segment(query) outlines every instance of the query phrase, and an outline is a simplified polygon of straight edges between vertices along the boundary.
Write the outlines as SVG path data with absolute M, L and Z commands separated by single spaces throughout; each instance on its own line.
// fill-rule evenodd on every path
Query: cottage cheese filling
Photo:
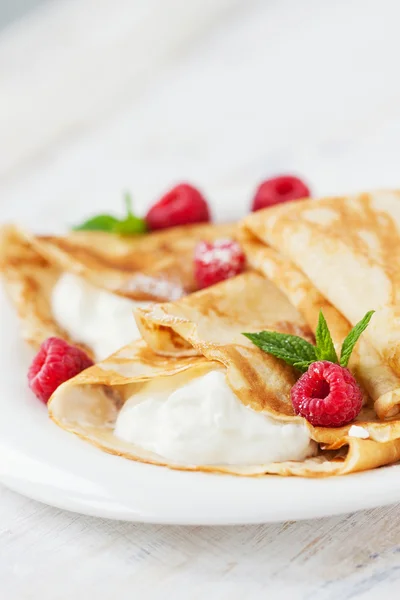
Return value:
M 51 305 L 53 315 L 58 324 L 75 340 L 85 344 L 93 350 L 97 360 L 102 360 L 123 346 L 140 337 L 133 314 L 134 307 L 149 305 L 149 303 L 132 301 L 96 287 L 80 277 L 66 272 L 59 279 L 53 289 Z
M 239 401 L 226 382 L 224 371 L 216 370 L 196 378 L 177 389 L 172 389 L 167 377 L 165 384 L 155 392 L 146 394 L 139 392 L 126 401 L 118 416 L 114 432 L 117 437 L 140 446 L 169 460 L 192 465 L 253 465 L 290 460 L 302 460 L 315 453 L 315 444 L 311 441 L 306 425 L 302 423 L 284 423 L 246 407 Z

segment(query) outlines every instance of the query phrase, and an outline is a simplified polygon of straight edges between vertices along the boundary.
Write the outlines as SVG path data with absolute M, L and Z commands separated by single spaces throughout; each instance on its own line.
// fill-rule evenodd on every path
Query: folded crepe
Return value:
M 316 329 L 320 310 L 322 310 L 330 330 L 336 351 L 339 355 L 343 341 L 351 330 L 351 325 L 339 311 L 323 296 L 302 271 L 280 253 L 267 246 L 250 234 L 245 228 L 241 235 L 243 245 L 245 249 L 249 265 L 269 277 L 299 311 L 313 331 Z M 366 392 L 369 400 L 378 417 L 383 419 L 391 412 L 393 416 L 397 411 L 393 409 L 400 397 L 400 379 L 366 339 L 362 337 L 353 351 L 350 361 L 350 367 L 359 382 Z
M 132 344 L 59 387 L 48 404 L 50 416 L 58 425 L 105 450 L 131 459 L 180 469 L 230 473 L 240 475 L 260 475 L 269 473 L 315 477 L 343 474 L 372 468 L 397 461 L 400 457 L 400 435 L 394 436 L 388 423 L 385 432 L 379 431 L 379 441 L 374 440 L 376 423 L 366 418 L 371 410 L 367 405 L 357 423 L 371 439 L 362 439 L 351 436 L 350 425 L 336 429 L 313 427 L 294 413 L 290 399 L 290 391 L 298 375 L 292 368 L 253 345 L 242 333 L 267 329 L 299 335 L 309 340 L 313 338 L 311 330 L 298 310 L 272 282 L 262 275 L 251 271 L 177 301 L 136 309 L 138 325 L 145 339 Z M 135 433 L 133 438 L 121 433 L 127 425 L 120 422 L 130 413 Z M 219 376 L 218 391 L 208 389 L 210 372 Z M 225 411 L 221 398 L 226 397 L 225 385 L 234 399 Z M 194 404 L 188 393 L 194 393 L 194 385 L 202 380 L 203 384 L 196 391 L 199 404 Z M 157 445 L 157 436 L 168 438 L 166 445 Z M 262 456 L 273 456 L 271 460 L 258 460 Z M 152 429 L 150 445 L 146 432 Z M 268 443 L 277 446 L 265 452 Z M 249 443 L 254 451 L 248 452 Z M 142 418 L 147 409 L 147 419 Z M 265 435 L 264 425 L 269 428 Z
M 197 289 L 193 274 L 191 255 L 197 242 L 201 240 L 211 241 L 220 238 L 233 237 L 236 229 L 235 224 L 213 224 L 212 223 L 174 227 L 153 233 L 125 236 L 95 231 L 81 231 L 73 232 L 66 236 L 26 236 L 34 248 L 51 262 L 59 265 L 62 269 L 84 277 L 93 284 L 121 296 L 137 300 L 159 301 L 176 299 Z
M 365 335 L 364 341 L 358 348 L 359 362 L 362 372 L 360 376 L 372 396 L 376 413 L 382 419 L 398 415 L 400 411 L 400 268 L 400 192 L 383 191 L 353 196 L 299 201 L 282 205 L 250 215 L 244 222 L 244 229 L 267 245 L 272 247 L 292 263 L 307 282 L 308 289 L 318 290 L 320 303 L 321 298 L 334 308 L 334 320 L 343 328 L 346 321 L 351 325 L 355 325 L 369 309 L 376 311 Z M 271 269 L 265 264 L 266 273 Z M 299 301 L 296 305 L 301 310 Z
M 58 336 L 83 347 L 92 356 L 103 358 L 138 335 L 131 312 L 136 303 L 158 302 L 175 299 L 190 293 L 196 289 L 190 257 L 197 241 L 233 236 L 236 228 L 232 225 L 203 224 L 176 228 L 149 234 L 123 237 L 101 232 L 75 232 L 63 237 L 47 236 L 35 236 L 11 226 L 3 228 L 0 234 L 0 270 L 8 293 L 19 314 L 24 338 L 36 348 L 49 336 Z M 120 343 L 112 344 L 103 343 L 97 352 L 96 337 L 104 329 L 104 336 L 113 331 L 113 325 L 121 315 L 125 318 L 121 326 Z M 82 313 L 79 321 L 70 329 L 64 321 L 66 316 L 75 319 L 74 311 Z M 83 327 L 90 329 L 86 344 Z M 110 308 L 114 309 L 112 298 L 118 299 L 114 315 Z M 101 315 L 95 314 L 95 307 L 101 308 Z M 57 307 L 53 304 L 57 297 Z

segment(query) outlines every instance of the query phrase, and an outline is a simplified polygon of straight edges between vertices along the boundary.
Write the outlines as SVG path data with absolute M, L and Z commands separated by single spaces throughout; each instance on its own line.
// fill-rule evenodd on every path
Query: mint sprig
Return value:
M 325 318 L 321 310 L 320 310 L 318 322 L 315 335 L 316 341 L 316 345 L 315 349 L 317 358 L 319 360 L 326 360 L 334 363 L 338 363 L 338 358 L 329 329 Z
M 340 362 L 339 361 L 326 320 L 321 310 L 316 331 L 316 344 L 315 346 L 298 336 L 270 331 L 262 331 L 258 333 L 243 333 L 250 341 L 265 352 L 283 360 L 300 371 L 305 372 L 312 363 L 321 360 L 326 360 L 347 367 L 352 351 L 360 336 L 369 324 L 374 311 L 369 311 L 357 325 L 353 328 L 345 339 L 342 345 Z
M 101 231 L 123 235 L 131 235 L 143 233 L 147 232 L 147 227 L 145 219 L 135 216 L 132 211 L 132 202 L 130 194 L 125 194 L 124 198 L 126 209 L 126 215 L 124 219 L 119 219 L 111 215 L 97 215 L 74 227 L 73 228 L 74 231 Z

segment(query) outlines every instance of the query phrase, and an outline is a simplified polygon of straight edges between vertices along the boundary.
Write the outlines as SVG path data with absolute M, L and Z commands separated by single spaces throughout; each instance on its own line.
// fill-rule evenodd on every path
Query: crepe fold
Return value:
M 251 215 L 244 221 L 244 231 L 251 234 L 266 245 L 267 259 L 254 258 L 253 264 L 262 262 L 264 272 L 270 275 L 278 263 L 278 258 L 267 246 L 273 247 L 291 266 L 302 280 L 295 303 L 308 321 L 316 318 L 316 312 L 312 307 L 312 299 L 316 297 L 331 318 L 330 324 L 334 333 L 338 328 L 338 342 L 349 327 L 354 325 L 370 310 L 376 311 L 358 349 L 359 376 L 372 397 L 376 414 L 382 419 L 393 417 L 400 412 L 400 238 L 400 192 L 377 192 L 354 196 L 300 201 L 283 205 Z M 285 289 L 292 301 L 296 294 Z M 286 271 L 288 266 L 286 261 L 283 267 Z
M 0 232 L 0 268 L 7 291 L 20 317 L 23 335 L 27 341 L 37 347 L 49 336 L 58 336 L 79 346 L 79 340 L 71 340 L 67 333 L 56 323 L 51 310 L 51 296 L 53 288 L 62 274 L 68 272 L 78 276 L 101 289 L 132 300 L 156 302 L 175 299 L 196 290 L 190 257 L 198 240 L 211 240 L 235 235 L 235 226 L 229 225 L 200 224 L 192 226 L 178 227 L 155 233 L 126 237 L 100 232 L 75 232 L 63 237 L 47 236 L 34 236 L 13 226 L 4 227 Z M 88 353 L 93 355 L 92 349 L 83 346 Z
M 303 419 L 295 415 L 290 401 L 290 390 L 297 377 L 294 370 L 251 344 L 241 333 L 265 329 L 293 333 L 311 340 L 312 334 L 305 320 L 285 296 L 271 281 L 254 272 L 247 272 L 242 275 L 174 302 L 137 310 L 137 321 L 145 339 L 134 343 L 64 384 L 54 393 L 49 405 L 50 416 L 63 428 L 80 436 L 106 451 L 132 459 L 184 470 L 197 470 L 253 476 L 267 473 L 313 477 L 343 474 L 375 467 L 397 461 L 400 457 L 400 439 L 376 442 L 372 437 L 374 422 L 366 422 L 372 439 L 364 440 L 349 436 L 349 426 L 336 430 L 309 427 L 311 437 L 315 442 L 316 453 L 304 460 L 252 465 L 206 465 L 197 466 L 171 461 L 118 439 L 113 433 L 114 424 L 122 404 L 138 391 L 143 396 L 168 384 L 169 389 L 176 389 L 200 374 L 222 368 L 226 374 L 226 381 L 240 402 L 251 409 L 284 423 L 304 423 Z

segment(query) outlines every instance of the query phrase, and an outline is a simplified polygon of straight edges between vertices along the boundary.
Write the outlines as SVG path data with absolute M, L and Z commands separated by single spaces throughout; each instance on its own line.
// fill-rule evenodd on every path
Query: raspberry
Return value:
M 209 222 L 211 220 L 209 208 L 207 202 L 199 191 L 191 185 L 182 183 L 173 188 L 151 207 L 147 214 L 146 219 L 147 224 L 150 230 L 156 230 L 182 225 L 205 222 Z
M 243 271 L 245 264 L 245 256 L 239 244 L 235 241 L 231 239 L 220 239 L 211 243 L 204 241 L 199 242 L 195 248 L 194 261 L 195 278 L 199 288 L 205 288 L 221 281 L 237 275 Z
M 327 361 L 319 361 L 311 364 L 306 373 L 302 375 L 291 390 L 291 399 L 295 412 L 305 418 L 314 426 L 331 427 L 340 427 L 354 420 L 362 408 L 362 392 L 355 379 L 348 369 Z
M 85 369 L 93 365 L 93 361 L 80 349 L 67 343 L 63 340 L 55 337 L 51 337 L 46 340 L 42 344 L 28 371 L 28 377 L 29 387 L 42 402 L 47 403 L 54 391 L 64 382 L 73 377 Z
M 280 176 L 262 182 L 257 189 L 252 204 L 252 211 L 255 211 L 272 206 L 276 204 L 297 199 L 308 197 L 310 196 L 310 190 L 299 178 L 292 176 Z

